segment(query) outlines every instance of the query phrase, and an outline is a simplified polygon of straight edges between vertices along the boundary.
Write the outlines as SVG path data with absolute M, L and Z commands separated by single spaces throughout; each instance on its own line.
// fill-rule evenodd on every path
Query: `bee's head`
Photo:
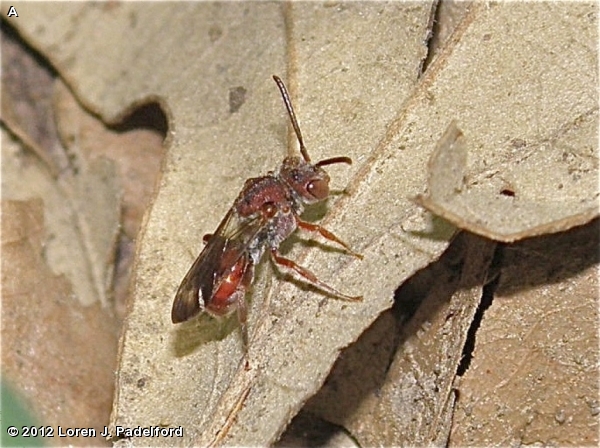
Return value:
M 279 77 L 272 76 L 278 86 L 300 145 L 300 150 L 302 157 L 292 156 L 285 158 L 280 170 L 279 175 L 292 189 L 299 197 L 302 202 L 306 204 L 311 204 L 322 200 L 328 197 L 329 193 L 329 186 L 330 176 L 321 168 L 324 166 L 339 163 L 343 163 L 352 164 L 351 158 L 345 157 L 336 157 L 323 160 L 315 164 L 311 163 L 310 158 L 304 144 L 300 129 L 296 119 L 289 95 L 285 86 Z
M 280 178 L 285 181 L 298 196 L 303 203 L 309 205 L 323 200 L 329 196 L 329 187 L 330 177 L 321 166 L 337 163 L 351 163 L 351 159 L 344 157 L 337 157 L 320 161 L 313 165 L 310 161 L 304 160 L 299 157 L 287 157 L 284 160 L 279 173 Z

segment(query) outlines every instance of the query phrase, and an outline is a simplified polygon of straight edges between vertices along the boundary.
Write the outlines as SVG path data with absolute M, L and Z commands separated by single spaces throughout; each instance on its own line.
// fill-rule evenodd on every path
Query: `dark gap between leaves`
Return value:
M 427 305 L 428 309 L 421 310 L 423 303 L 435 282 L 445 282 L 458 289 L 465 255 L 462 231 L 454 239 L 439 260 L 418 271 L 397 288 L 395 295 L 395 301 L 391 310 L 383 313 L 359 338 L 355 343 L 341 353 L 322 389 L 308 401 L 302 412 L 317 415 L 321 418 L 335 415 L 335 419 L 340 422 L 357 409 L 364 398 L 370 394 L 378 395 L 397 350 L 424 319 L 437 311 L 429 306 L 441 306 L 444 301 Z M 593 264 L 597 264 L 599 259 L 600 220 L 596 219 L 589 224 L 560 233 L 531 238 L 514 244 L 498 246 L 489 267 L 482 293 L 482 299 L 468 332 L 457 374 L 461 377 L 468 370 L 473 354 L 477 333 L 483 322 L 483 317 L 497 295 L 506 294 L 548 282 L 566 278 Z M 373 336 L 373 332 L 385 319 L 389 320 L 390 312 L 395 322 L 388 326 L 383 337 Z M 559 269 L 551 266 L 561 260 Z M 565 268 L 564 261 L 568 257 L 570 261 Z M 548 259 L 557 261 L 548 265 Z
M 48 72 L 53 77 L 58 77 L 58 73 L 48 59 L 25 41 L 11 24 L 5 20 L 1 21 L 0 33 L 2 46 L 10 42 L 26 49 L 29 54 L 39 66 Z M 1 53 L 3 59 L 8 55 L 4 52 Z
M 371 394 L 378 395 L 398 350 L 409 337 L 422 326 L 424 320 L 436 312 L 436 308 L 443 305 L 450 295 L 434 300 L 429 297 L 432 289 L 440 281 L 448 283 L 450 288 L 458 288 L 464 257 L 464 238 L 459 233 L 438 260 L 418 271 L 397 288 L 394 295 L 394 303 L 391 309 L 382 313 L 360 337 L 349 347 L 341 353 L 320 391 L 308 401 L 303 410 L 323 418 L 335 415 L 334 421 L 343 421 L 347 415 L 351 415 L 364 399 Z M 423 301 L 429 298 L 427 309 L 423 309 Z
M 314 447 L 326 447 L 331 446 L 332 439 L 339 433 L 344 433 L 355 442 L 356 446 L 360 446 L 355 438 L 344 427 L 327 421 L 309 412 L 301 410 L 292 420 L 279 440 L 273 446 L 277 448 L 284 447 L 288 448 L 309 446 Z
M 137 129 L 153 130 L 157 132 L 161 135 L 163 140 L 165 139 L 168 131 L 168 122 L 167 117 L 161 106 L 158 102 L 154 101 L 136 107 L 133 111 L 121 120 L 120 123 L 110 127 L 112 130 L 119 132 L 125 132 Z
M 117 132 L 126 132 L 135 129 L 141 129 L 154 130 L 160 134 L 164 140 L 168 131 L 168 120 L 165 112 L 157 101 L 151 101 L 145 104 L 142 104 L 136 107 L 117 124 L 107 127 Z M 50 77 L 55 78 L 61 77 L 59 73 L 45 56 L 25 41 L 9 22 L 3 20 L 0 32 L 2 46 L 12 43 L 23 48 L 28 54 L 37 64 L 39 68 L 47 72 Z M 9 53 L 2 51 L 3 62 L 6 62 L 5 58 L 9 56 Z M 6 71 L 10 69 L 8 65 L 3 72 L 3 84 Z
M 425 43 L 427 47 L 427 53 L 422 60 L 419 72 L 419 78 L 424 74 L 431 63 L 440 46 L 439 37 L 439 25 L 440 5 L 440 1 L 434 1 L 430 15 L 430 23 L 427 37 L 426 38 Z
M 476 335 L 481 325 L 482 320 L 485 313 L 492 304 L 495 293 L 499 282 L 500 276 L 496 275 L 493 280 L 484 285 L 482 292 L 482 297 L 479 305 L 476 311 L 468 331 L 466 341 L 462 351 L 461 360 L 457 369 L 457 376 L 463 376 L 468 369 L 470 365 L 475 347 L 476 341 Z M 494 255 L 495 259 L 497 254 L 501 253 L 503 249 L 498 249 Z M 494 259 L 491 270 L 493 271 L 493 266 L 496 264 Z

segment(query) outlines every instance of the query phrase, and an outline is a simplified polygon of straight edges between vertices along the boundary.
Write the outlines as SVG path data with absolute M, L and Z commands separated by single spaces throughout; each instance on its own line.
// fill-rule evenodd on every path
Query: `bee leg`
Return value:
M 254 273 L 254 266 L 250 261 L 246 266 L 245 272 L 238 290 L 240 295 L 237 304 L 237 315 L 241 331 L 244 356 L 246 358 L 245 365 L 246 371 L 250 368 L 248 360 L 248 351 L 249 341 L 247 323 L 247 316 L 248 314 L 246 298 L 246 291 L 250 286 L 252 282 Z
M 237 308 L 237 317 L 240 325 L 244 354 L 247 355 L 248 349 L 248 342 L 247 319 L 247 306 L 246 302 L 245 295 L 243 295 L 238 299 Z
M 291 260 L 280 255 L 276 249 L 271 249 L 271 255 L 274 262 L 278 265 L 294 271 L 302 277 L 309 283 L 339 299 L 353 301 L 358 301 L 362 300 L 362 296 L 350 296 L 340 292 L 318 279 L 315 274 Z
M 302 220 L 300 218 L 296 218 L 297 224 L 299 228 L 312 232 L 316 232 L 320 233 L 323 237 L 329 240 L 337 243 L 344 247 L 348 253 L 360 259 L 363 259 L 363 255 L 355 252 L 344 242 L 332 233 L 323 227 L 317 224 L 310 223 Z

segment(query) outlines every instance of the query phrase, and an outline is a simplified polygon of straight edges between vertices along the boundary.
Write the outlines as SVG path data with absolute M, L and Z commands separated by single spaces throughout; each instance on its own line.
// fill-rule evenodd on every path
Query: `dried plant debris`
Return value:
M 477 446 L 493 444 L 532 444 L 542 442 L 549 445 L 566 446 L 594 446 L 598 444 L 598 311 L 598 271 L 600 235 L 598 219 L 589 225 L 558 234 L 534 238 L 503 248 L 501 270 L 494 298 L 484 313 L 477 333 L 469 368 L 462 374 L 456 386 L 460 397 L 455 409 L 450 444 L 456 446 Z
M 47 264 L 42 245 L 45 240 L 44 205 L 40 198 L 27 201 L 3 201 L 2 238 L 2 357 L 3 379 L 17 389 L 30 406 L 30 410 L 40 425 L 52 427 L 55 437 L 43 438 L 56 445 L 66 442 L 77 445 L 101 444 L 105 441 L 100 435 L 108 415 L 114 388 L 111 372 L 114 367 L 118 325 L 98 303 L 85 307 L 75 302 L 72 288 L 66 277 L 55 275 Z M 96 432 L 96 438 L 77 437 L 74 433 L 67 433 L 67 428 L 93 428 Z M 69 437 L 59 439 L 58 432 L 59 425 Z
M 598 132 L 598 109 L 594 108 L 582 116 L 577 117 L 547 141 L 528 144 L 523 141 L 512 141 L 511 145 L 522 154 L 510 162 L 510 166 L 487 166 L 485 173 L 469 173 L 467 169 L 468 151 L 464 135 L 453 121 L 440 140 L 429 162 L 428 195 L 416 197 L 416 202 L 448 220 L 458 227 L 500 241 L 511 242 L 528 237 L 557 232 L 584 224 L 598 216 L 598 185 L 594 175 L 598 170 L 598 163 L 594 153 L 598 150 L 592 146 L 585 146 Z
M 340 353 L 370 328 L 392 328 L 395 345 L 385 344 L 384 329 L 373 338 L 386 354 L 390 371 L 378 378 L 374 394 L 362 396 L 335 421 L 361 444 L 436 444 L 454 437 L 459 445 L 470 439 L 452 429 L 453 417 L 462 404 L 454 389 L 457 367 L 480 303 L 490 252 L 495 243 L 469 235 L 483 245 L 464 263 L 479 263 L 475 282 L 449 295 L 454 276 L 431 276 L 432 295 L 407 324 L 383 315 L 393 304 L 396 290 L 441 257 L 458 227 L 502 243 L 585 225 L 598 215 L 597 3 L 473 3 L 422 74 L 434 3 L 222 3 L 92 4 L 31 5 L 25 2 L 15 6 L 28 19 L 11 22 L 21 36 L 49 59 L 81 103 L 111 123 L 138 105 L 154 101 L 164 108 L 169 124 L 169 151 L 154 201 L 141 229 L 131 300 L 121 344 L 111 427 L 183 427 L 183 439 L 169 439 L 171 445 L 270 445 L 277 440 L 293 417 L 321 388 Z M 325 282 L 365 299 L 360 303 L 341 302 L 283 277 L 268 264 L 259 270 L 249 298 L 249 370 L 242 361 L 243 351 L 235 320 L 219 322 L 204 317 L 174 328 L 169 314 L 177 286 L 202 245 L 202 235 L 215 229 L 247 179 L 275 170 L 284 156 L 298 153 L 289 135 L 285 112 L 270 78 L 274 73 L 286 79 L 308 150 L 315 161 L 342 154 L 355 162 L 350 168 L 330 167 L 332 199 L 309 213 L 365 257 L 359 262 L 321 242 L 305 243 L 303 234 L 285 248 L 286 256 L 311 269 Z M 162 445 L 165 439 L 132 436 L 127 445 Z M 353 364 L 343 370 L 346 378 L 358 371 Z
M 120 132 L 109 129 L 81 107 L 42 56 L 36 53 L 4 26 L 2 32 L 2 251 L 3 323 L 2 327 L 4 379 L 26 400 L 40 425 L 53 427 L 54 439 L 46 433 L 45 441 L 67 440 L 72 445 L 103 444 L 106 440 L 99 436 L 108 422 L 113 394 L 118 335 L 124 308 L 122 293 L 114 293 L 116 284 L 123 291 L 123 280 L 128 275 L 122 242 L 127 238 L 134 239 L 139 228 L 144 207 L 148 204 L 160 163 L 162 140 L 146 130 L 135 132 L 138 145 L 145 144 L 144 163 L 132 168 L 122 162 L 131 155 Z M 95 443 L 83 434 L 69 429 L 89 427 L 96 432 Z M 59 438 L 59 424 L 69 439 Z M 138 182 L 146 186 L 130 189 L 131 184 Z M 34 217 L 37 228 L 28 235 Z M 127 196 L 122 205 L 122 186 Z M 121 157 L 113 157 L 116 146 Z M 122 267 L 115 273 L 116 260 Z M 154 140 L 145 138 L 149 133 L 155 136 Z

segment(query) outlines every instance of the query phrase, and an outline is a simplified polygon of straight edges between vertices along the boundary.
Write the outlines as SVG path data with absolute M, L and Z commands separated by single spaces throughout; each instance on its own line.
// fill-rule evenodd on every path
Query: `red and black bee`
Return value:
M 248 345 L 246 292 L 254 279 L 254 268 L 267 251 L 277 265 L 293 271 L 306 281 L 335 297 L 346 300 L 361 300 L 362 298 L 344 294 L 319 280 L 311 271 L 280 255 L 277 248 L 298 228 L 320 233 L 324 237 L 341 245 L 354 256 L 363 257 L 350 250 L 349 246 L 323 227 L 301 220 L 300 216 L 306 206 L 326 199 L 329 194 L 329 175 L 323 170 L 324 166 L 340 163 L 352 164 L 349 157 L 335 157 L 312 164 L 306 149 L 286 87 L 278 76 L 273 76 L 281 93 L 299 143 L 302 157 L 292 156 L 286 157 L 277 172 L 270 172 L 265 176 L 247 180 L 241 192 L 215 232 L 204 237 L 206 245 L 182 281 L 174 299 L 171 316 L 174 324 L 186 321 L 204 311 L 214 316 L 224 316 L 237 310 L 245 350 Z

